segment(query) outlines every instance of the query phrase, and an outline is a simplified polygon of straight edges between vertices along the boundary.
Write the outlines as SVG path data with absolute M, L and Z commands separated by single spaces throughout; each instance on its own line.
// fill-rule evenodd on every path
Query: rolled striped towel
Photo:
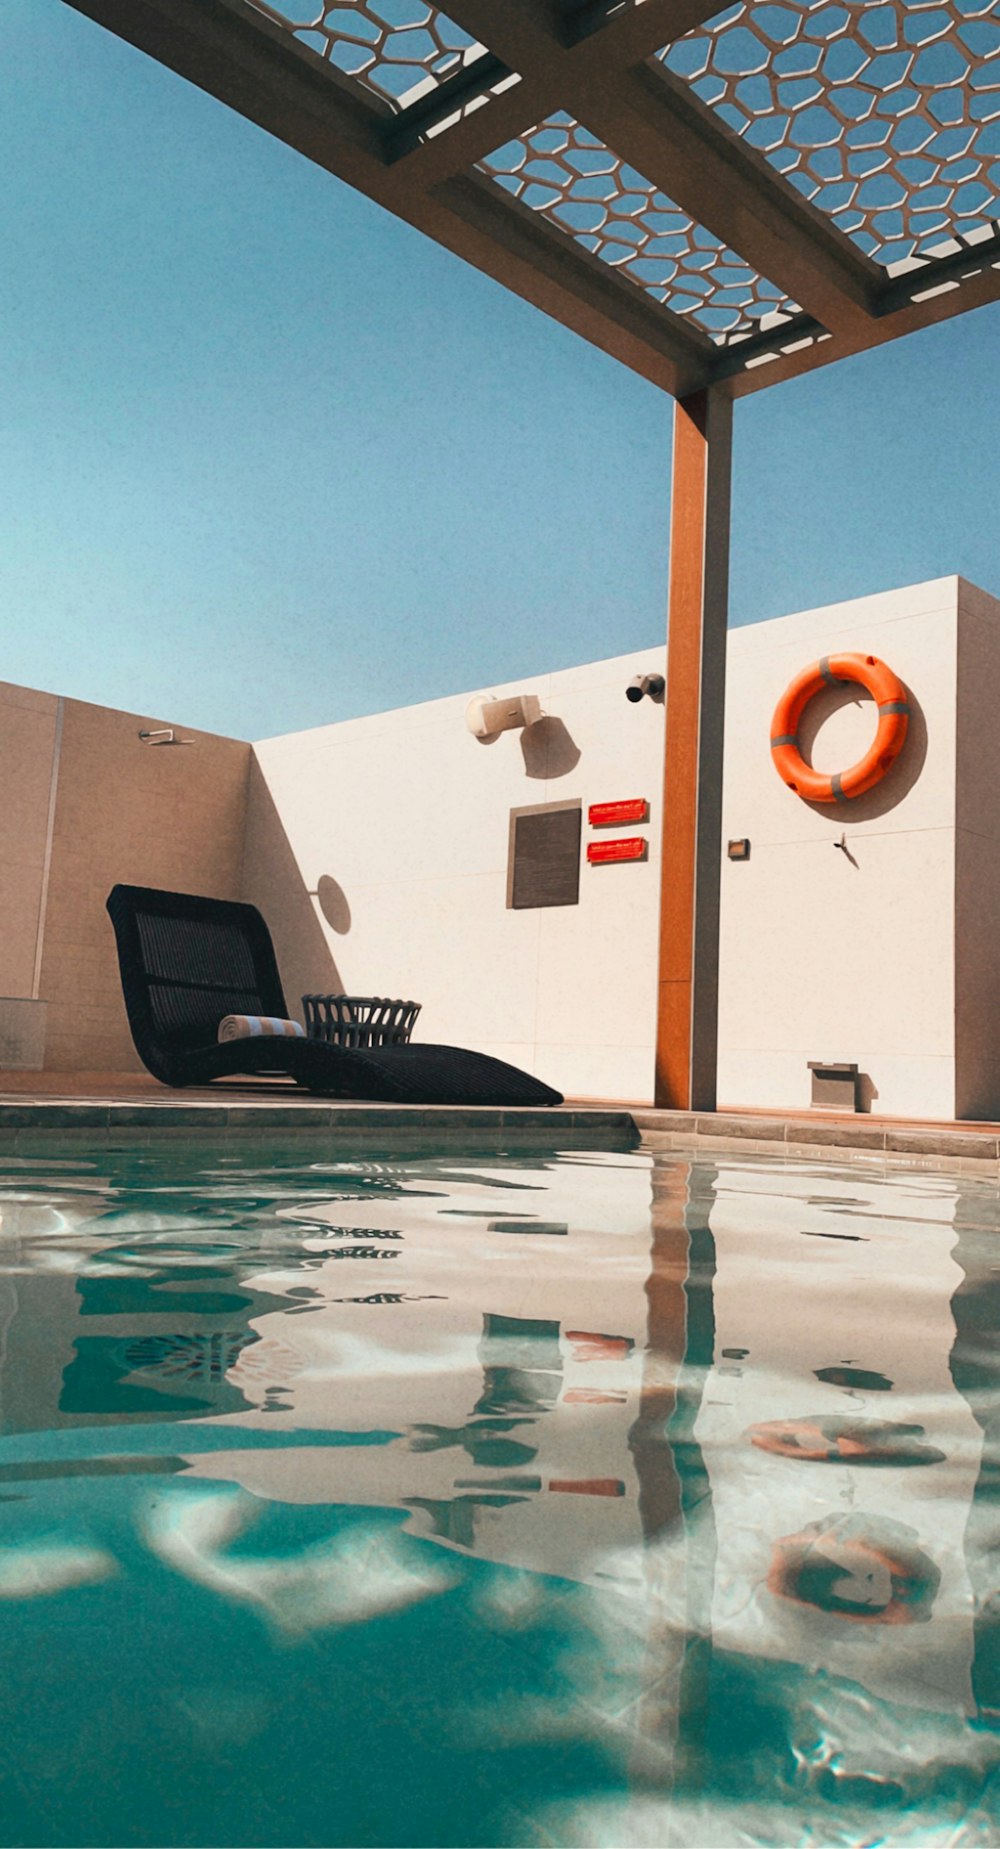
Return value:
M 279 1037 L 305 1037 L 305 1029 L 299 1022 L 287 1019 L 238 1014 L 229 1014 L 221 1020 L 218 1030 L 218 1042 L 229 1042 L 248 1037 L 268 1036 Z

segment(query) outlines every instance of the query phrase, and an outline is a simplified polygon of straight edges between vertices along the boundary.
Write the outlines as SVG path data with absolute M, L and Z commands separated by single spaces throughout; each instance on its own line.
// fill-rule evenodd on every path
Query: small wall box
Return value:
M 814 1107 L 857 1112 L 858 1067 L 857 1063 L 811 1061 L 806 1063 L 812 1075 L 811 1104 Z
M 729 839 L 727 846 L 727 852 L 729 860 L 740 861 L 747 861 L 750 857 L 750 840 L 747 838 Z

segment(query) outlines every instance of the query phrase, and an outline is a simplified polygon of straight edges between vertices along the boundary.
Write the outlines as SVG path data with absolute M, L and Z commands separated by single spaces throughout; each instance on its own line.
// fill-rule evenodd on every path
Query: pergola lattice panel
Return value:
M 678 315 L 691 319 L 720 345 L 745 336 L 763 326 L 782 323 L 798 306 L 625 162 L 583 126 L 561 111 L 485 158 L 480 165 L 500 186 Z
M 666 68 L 682 78 L 734 133 L 753 146 L 870 258 L 885 266 L 927 255 L 951 237 L 969 239 L 991 232 L 1000 216 L 1000 0 L 881 0 L 874 5 L 822 0 L 782 0 L 777 4 L 740 4 L 727 9 L 657 54 Z
M 413 102 L 459 72 L 465 64 L 481 54 L 483 48 L 443 12 L 422 0 L 269 0 L 251 0 L 254 7 L 337 68 L 397 108 Z
M 759 0 L 710 14 L 712 0 L 445 0 L 447 12 L 425 0 L 65 0 L 173 69 L 680 399 L 711 385 L 738 397 L 1000 299 L 1000 0 Z

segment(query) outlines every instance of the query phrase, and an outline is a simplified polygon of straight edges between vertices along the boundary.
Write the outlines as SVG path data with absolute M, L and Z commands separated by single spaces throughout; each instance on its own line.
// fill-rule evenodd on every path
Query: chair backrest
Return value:
M 158 1047 L 166 1054 L 210 1044 L 216 1040 L 219 1021 L 230 1012 L 288 1017 L 270 934 L 261 913 L 251 905 L 119 884 L 110 893 L 106 906 L 115 929 L 126 1010 L 139 1056 L 155 1071 Z

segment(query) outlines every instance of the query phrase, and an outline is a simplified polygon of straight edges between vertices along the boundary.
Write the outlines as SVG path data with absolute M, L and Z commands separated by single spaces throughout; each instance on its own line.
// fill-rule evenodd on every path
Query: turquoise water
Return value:
M 0 1838 L 7 1845 L 706 1845 L 1000 1844 L 999 1202 L 995 1187 L 966 1178 L 789 1161 L 605 1155 L 319 1160 L 312 1140 L 269 1147 L 232 1140 L 4 1158 L 0 1165 Z

